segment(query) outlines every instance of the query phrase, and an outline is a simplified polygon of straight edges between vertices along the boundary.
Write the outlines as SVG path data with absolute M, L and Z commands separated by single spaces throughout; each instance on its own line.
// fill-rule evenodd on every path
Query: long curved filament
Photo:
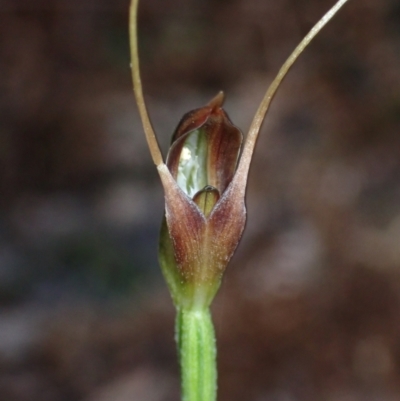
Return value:
M 130 7 L 129 29 L 130 39 L 131 61 L 131 67 L 134 92 L 146 138 L 153 161 L 158 166 L 163 164 L 163 159 L 152 124 L 151 124 L 143 94 L 139 65 L 137 30 L 137 18 L 138 0 L 132 0 Z
M 273 98 L 282 81 L 292 66 L 300 55 L 313 39 L 337 12 L 348 0 L 339 0 L 315 25 L 294 50 L 282 66 L 277 75 L 269 87 L 264 97 L 261 102 L 250 126 L 242 154 L 238 168 L 237 176 L 246 181 L 252 156 L 261 127 Z

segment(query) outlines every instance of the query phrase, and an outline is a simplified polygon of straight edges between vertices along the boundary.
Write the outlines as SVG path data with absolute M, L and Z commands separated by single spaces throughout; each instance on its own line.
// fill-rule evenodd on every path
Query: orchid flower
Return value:
M 311 41 L 347 0 L 339 0 L 308 33 L 285 62 L 265 94 L 255 115 L 241 151 L 243 136 L 239 129 L 233 124 L 222 107 L 224 96 L 222 91 L 205 106 L 194 110 L 184 115 L 174 132 L 167 158 L 165 163 L 149 118 L 143 95 L 139 66 L 137 35 L 137 14 L 138 0 L 132 0 L 130 11 L 130 38 L 133 82 L 135 96 L 152 159 L 157 167 L 165 195 L 165 215 L 161 229 L 159 252 L 160 264 L 177 311 L 176 332 L 182 375 L 182 400 L 187 401 L 215 401 L 216 396 L 215 337 L 209 307 L 220 285 L 222 276 L 240 240 L 246 221 L 245 195 L 249 169 L 259 132 L 274 95 L 290 68 Z

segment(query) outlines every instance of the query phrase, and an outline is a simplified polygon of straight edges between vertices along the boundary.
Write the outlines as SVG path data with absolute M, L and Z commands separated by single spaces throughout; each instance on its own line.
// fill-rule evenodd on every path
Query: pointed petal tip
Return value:
M 223 103 L 224 103 L 225 95 L 223 91 L 220 91 L 215 97 L 211 99 L 211 101 L 206 105 L 214 109 L 222 107 Z

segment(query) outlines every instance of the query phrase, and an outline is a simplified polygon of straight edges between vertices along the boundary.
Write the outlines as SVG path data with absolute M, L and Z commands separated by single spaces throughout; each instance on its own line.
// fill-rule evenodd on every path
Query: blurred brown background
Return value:
M 157 265 L 157 237 L 163 209 L 162 191 L 145 143 L 132 94 L 129 65 L 127 0 L 0 0 L 0 401 L 177 401 L 179 397 L 178 370 L 173 339 L 174 312 Z M 351 0 L 311 45 L 286 79 L 275 100 L 261 134 L 252 167 L 248 191 L 248 223 L 244 238 L 228 269 L 214 308 L 219 347 L 219 401 L 394 401 L 400 399 L 400 0 Z M 283 61 L 316 20 L 333 4 L 333 0 L 142 0 L 140 6 L 140 49 L 144 86 L 152 118 L 165 152 L 173 127 L 185 112 L 202 105 L 221 89 L 227 93 L 226 109 L 235 123 L 245 132 L 259 101 Z

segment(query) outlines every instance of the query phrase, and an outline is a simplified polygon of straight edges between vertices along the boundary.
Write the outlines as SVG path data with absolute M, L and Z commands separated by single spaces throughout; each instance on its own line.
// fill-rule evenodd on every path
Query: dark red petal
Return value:
M 207 160 L 204 164 L 206 166 L 208 179 L 207 184 L 217 188 L 220 194 L 224 191 L 231 181 L 235 171 L 243 136 L 239 129 L 233 125 L 226 113 L 220 106 L 223 99 L 223 94 L 219 93 L 207 106 L 188 113 L 183 117 L 174 134 L 172 143 L 167 158 L 167 165 L 171 172 L 172 176 L 176 179 L 182 150 L 186 140 L 190 134 L 196 130 L 199 130 L 199 134 L 206 137 L 208 151 Z
M 208 184 L 218 189 L 221 195 L 224 192 L 232 179 L 235 171 L 243 136 L 239 129 L 233 125 L 225 112 L 222 108 L 217 108 L 212 113 L 202 128 L 208 137 Z
M 196 274 L 196 269 L 198 269 L 198 261 L 200 258 L 203 232 L 206 221 L 205 217 L 197 206 L 179 187 L 164 164 L 165 171 L 159 167 L 160 176 L 163 184 L 165 194 L 166 214 L 166 219 L 170 236 L 173 242 L 175 257 L 178 268 L 185 280 L 191 280 Z

